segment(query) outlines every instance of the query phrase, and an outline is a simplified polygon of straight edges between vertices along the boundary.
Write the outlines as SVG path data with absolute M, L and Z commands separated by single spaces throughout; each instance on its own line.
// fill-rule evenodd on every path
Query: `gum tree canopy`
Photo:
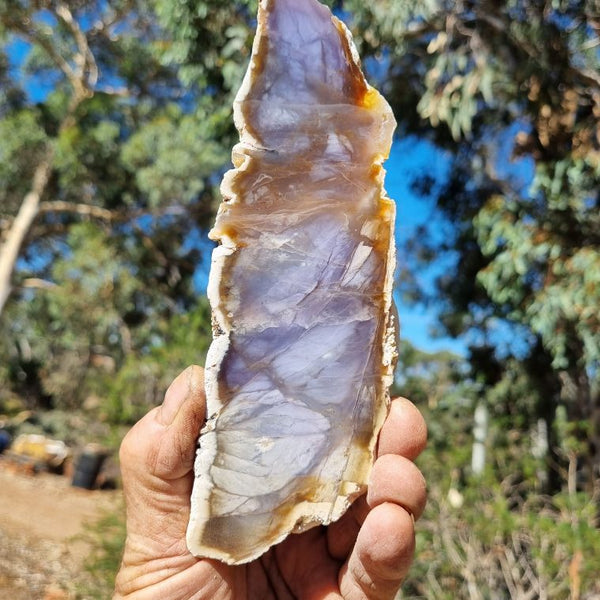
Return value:
M 199 302 L 192 282 L 202 247 L 200 231 L 209 224 L 221 171 L 227 166 L 232 129 L 230 92 L 237 87 L 250 40 L 249 13 L 241 4 L 238 11 L 198 2 L 193 10 L 159 1 L 118 0 L 114 2 L 0 1 L 0 307 L 3 344 L 0 374 L 19 393 L 35 399 L 54 395 L 75 403 L 87 389 L 81 382 L 100 365 L 112 372 L 124 365 L 128 357 L 145 355 L 164 341 L 170 318 L 192 310 Z M 186 53 L 186 34 L 201 35 L 203 51 Z

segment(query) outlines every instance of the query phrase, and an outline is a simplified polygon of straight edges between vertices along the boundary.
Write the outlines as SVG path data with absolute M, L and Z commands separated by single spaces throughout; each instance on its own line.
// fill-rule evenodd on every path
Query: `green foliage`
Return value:
M 182 56 L 174 63 L 172 51 L 186 28 L 180 14 L 169 31 L 149 3 L 133 0 L 107 3 L 43 4 L 0 2 L 0 81 L 9 83 L 0 96 L 0 244 L 6 240 L 25 195 L 34 187 L 33 174 L 42 161 L 50 161 L 50 176 L 42 191 L 37 216 L 24 237 L 19 260 L 12 265 L 13 295 L 0 323 L 3 333 L 0 344 L 2 397 L 23 396 L 28 406 L 78 410 L 91 396 L 101 398 L 98 416 L 114 424 L 128 422 L 159 401 L 171 377 L 191 362 L 200 362 L 210 335 L 210 320 L 204 300 L 199 300 L 193 284 L 204 245 L 201 241 L 218 197 L 218 177 L 229 161 L 231 134 L 230 103 L 222 100 L 230 91 L 210 82 L 186 87 L 182 82 L 187 69 L 221 69 L 210 56 L 221 51 L 198 39 L 208 53 L 195 49 L 194 60 L 205 60 L 205 68 Z M 239 13 L 239 27 L 250 16 Z M 180 330 L 194 326 L 187 339 Z M 220 9 L 223 20 L 231 9 Z
M 34 110 L 17 110 L 0 119 L 0 183 L 0 216 L 13 212 L 19 206 L 23 196 L 28 191 L 34 168 L 46 150 L 47 137 L 41 126 L 38 111 Z
M 544 597 L 568 600 L 579 592 L 581 598 L 591 598 L 600 591 L 596 574 L 596 559 L 600 552 L 600 537 L 596 498 L 571 488 L 548 496 L 544 481 L 547 456 L 538 453 L 535 428 L 536 408 L 544 392 L 529 364 L 513 360 L 508 363 L 501 379 L 489 389 L 475 384 L 468 376 L 468 365 L 453 356 L 446 365 L 435 355 L 431 361 L 421 354 L 418 372 L 411 366 L 413 381 L 407 390 L 421 390 L 434 401 L 419 404 L 428 424 L 429 446 L 417 461 L 429 484 L 429 498 L 425 514 L 417 524 L 417 549 L 415 561 L 398 598 L 429 598 L 439 600 L 502 598 Z M 474 410 L 483 393 L 489 406 L 491 418 L 486 441 L 487 467 L 481 477 L 475 477 L 470 470 L 473 437 L 472 428 Z M 561 449 L 574 460 L 576 448 L 571 448 L 567 431 L 561 431 L 559 437 L 566 445 Z M 557 427 L 569 427 L 565 417 Z M 415 352 L 409 349 L 400 351 L 405 356 Z M 440 384 L 445 392 L 438 396 Z M 451 375 L 440 379 L 443 372 Z
M 137 274 L 138 264 L 125 254 L 111 235 L 91 222 L 71 226 L 66 242 L 68 250 L 51 265 L 51 279 L 61 283 L 32 293 L 26 306 L 13 305 L 2 323 L 5 332 L 2 353 L 4 396 L 10 399 L 12 389 L 26 397 L 38 398 L 37 403 L 49 402 L 55 409 L 79 410 L 89 398 L 101 398 L 100 406 L 89 415 L 109 425 L 131 424 L 151 407 L 159 404 L 171 380 L 190 363 L 202 363 L 211 336 L 210 313 L 206 299 L 201 298 L 188 306 L 188 310 L 170 315 L 167 307 L 161 306 L 161 291 L 152 288 Z
M 154 208 L 178 202 L 184 204 L 193 203 L 207 188 L 207 178 L 218 172 L 228 160 L 228 154 L 219 141 L 215 140 L 216 114 L 212 120 L 205 114 L 185 115 L 174 105 L 165 115 L 161 115 L 136 132 L 123 147 L 122 156 L 124 165 L 134 173 L 139 189 L 147 197 L 150 207 Z
M 525 504 L 510 496 L 510 484 L 493 484 L 484 491 L 481 485 L 467 490 L 462 494 L 454 487 L 437 489 L 430 495 L 428 507 L 418 529 L 417 544 L 417 558 L 399 598 L 430 598 L 434 600 L 501 598 L 545 597 L 566 600 L 573 597 L 592 598 L 599 592 L 596 561 L 600 548 L 600 537 L 595 519 L 595 504 L 585 495 L 560 494 L 549 500 L 547 496 L 532 495 Z
M 121 562 L 126 532 L 125 528 L 124 507 L 120 506 L 117 510 L 107 510 L 97 520 L 87 523 L 85 533 L 78 539 L 87 545 L 90 550 L 84 562 L 84 572 L 83 576 L 76 586 L 76 599 L 81 600 L 101 600 L 112 597 L 115 577 Z
M 9 350 L 13 364 L 18 365 L 21 356 L 24 369 L 35 364 L 44 365 L 37 374 L 44 393 L 55 398 L 55 405 L 64 408 L 74 408 L 82 402 L 86 390 L 85 381 L 93 364 L 103 357 L 113 366 L 122 359 L 125 329 L 122 316 L 132 304 L 140 287 L 139 283 L 111 245 L 106 234 L 96 226 L 84 223 L 72 227 L 66 240 L 69 251 L 53 262 L 50 275 L 61 285 L 52 285 L 46 290 L 31 295 L 23 313 L 11 323 L 6 323 L 9 341 L 19 335 L 29 340 L 29 356 L 23 357 L 16 346 Z
M 436 406 L 441 399 L 470 393 L 464 389 L 463 380 L 465 373 L 461 373 L 461 369 L 464 369 L 464 361 L 458 356 L 446 351 L 431 353 L 421 351 L 405 339 L 400 339 L 398 351 L 398 359 L 394 385 L 392 389 L 392 395 L 403 394 L 417 404 L 426 403 L 430 406 Z
M 123 186 L 127 190 L 125 178 L 128 174 L 119 160 L 120 141 L 121 133 L 119 123 L 105 118 L 87 127 L 76 125 L 63 129 L 56 139 L 54 164 L 56 169 L 61 198 L 73 202 L 77 202 L 90 197 L 90 186 L 94 185 L 94 201 L 98 202 L 104 197 L 108 200 L 113 200 L 117 194 L 122 193 Z M 90 106 L 90 112 L 94 109 Z
M 218 0 L 186 0 L 176 3 L 165 0 L 152 0 L 159 22 L 173 34 L 173 40 L 165 50 L 162 60 L 167 64 L 179 64 L 179 74 L 186 85 L 196 85 L 214 94 L 224 93 L 229 103 L 240 84 L 250 53 L 253 35 L 253 30 L 250 25 L 256 14 L 257 0 L 239 0 L 232 5 L 224 4 Z
M 116 375 L 107 386 L 105 381 L 100 380 L 107 392 L 107 401 L 103 407 L 107 421 L 114 424 L 132 424 L 147 412 L 149 406 L 155 406 L 161 403 L 165 392 L 171 382 L 182 369 L 190 364 L 203 364 L 211 337 L 207 325 L 210 321 L 210 311 L 207 301 L 202 299 L 196 307 L 185 314 L 177 316 L 164 325 L 164 331 L 160 332 L 161 343 L 151 347 L 141 355 L 130 355 Z

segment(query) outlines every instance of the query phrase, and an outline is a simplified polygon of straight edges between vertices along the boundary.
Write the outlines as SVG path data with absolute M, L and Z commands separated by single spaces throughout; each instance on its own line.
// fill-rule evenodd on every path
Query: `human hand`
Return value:
M 127 536 L 121 568 L 117 576 L 114 600 L 392 600 L 408 570 L 414 554 L 414 522 L 422 513 L 426 501 L 425 480 L 413 462 L 426 444 L 426 428 L 422 416 L 408 400 L 395 399 L 380 434 L 375 462 L 367 494 L 357 500 L 340 520 L 326 527 L 316 527 L 301 534 L 293 534 L 258 559 L 245 565 L 229 566 L 214 560 L 196 558 L 187 551 L 185 536 L 189 515 L 197 435 L 205 419 L 203 369 L 193 365 L 177 377 L 168 390 L 163 405 L 152 410 L 133 427 L 122 442 L 120 454 L 123 484 L 127 510 Z

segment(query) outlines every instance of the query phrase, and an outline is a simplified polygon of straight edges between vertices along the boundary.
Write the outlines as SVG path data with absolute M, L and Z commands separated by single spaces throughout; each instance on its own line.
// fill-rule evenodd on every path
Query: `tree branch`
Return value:
M 38 27 L 30 13 L 17 12 L 11 13 L 6 12 L 0 15 L 0 20 L 8 29 L 12 29 L 30 43 L 39 46 L 66 77 L 75 91 L 68 111 L 72 114 L 81 101 L 92 94 L 92 89 L 98 81 L 98 68 L 94 57 L 91 51 L 85 34 L 81 29 L 67 6 L 63 3 L 59 2 L 54 12 L 58 19 L 64 23 L 73 37 L 77 50 L 73 57 L 73 61 L 78 69 L 74 69 L 67 59 L 59 52 L 53 44 L 51 38 Z
M 45 290 L 52 289 L 58 287 L 56 283 L 39 278 L 25 278 L 21 283 L 20 287 L 30 289 L 40 289 Z
M 88 37 L 101 36 L 111 39 L 111 31 L 113 27 L 125 18 L 133 6 L 133 2 L 130 0 L 128 2 L 123 4 L 119 9 L 115 10 L 110 7 L 108 8 L 115 11 L 104 20 L 101 19 L 94 23 L 93 27 L 88 32 Z
M 483 11 L 478 11 L 478 18 L 489 25 L 498 32 L 504 34 L 518 47 L 524 51 L 529 57 L 539 63 L 542 67 L 544 66 L 540 60 L 539 52 L 536 46 L 523 39 L 519 39 L 514 35 L 510 31 L 502 20 Z M 583 69 L 576 66 L 572 60 L 570 60 L 567 69 L 580 77 L 589 84 L 600 87 L 600 74 L 590 69 Z M 597 38 L 589 41 L 594 43 L 599 42 Z
M 109 210 L 98 206 L 80 203 L 73 203 L 62 201 L 46 201 L 41 204 L 39 208 L 39 214 L 56 213 L 75 213 L 80 215 L 87 216 L 107 221 L 112 221 L 116 220 L 116 214 Z
M 24 19 L 18 20 L 11 17 L 4 13 L 0 18 L 0 21 L 9 29 L 13 29 L 17 32 L 28 42 L 32 44 L 37 45 L 45 51 L 49 57 L 73 85 L 77 80 L 76 74 L 67 61 L 60 53 L 58 53 L 48 38 L 34 26 L 30 16 L 26 22 Z
M 78 53 L 74 58 L 79 70 L 78 78 L 82 86 L 84 86 L 89 94 L 90 88 L 94 87 L 98 79 L 98 68 L 94 57 L 90 49 L 86 36 L 77 23 L 68 7 L 63 2 L 58 2 L 55 11 L 57 15 L 65 24 L 71 32 L 78 48 Z M 85 80 L 87 72 L 89 79 Z

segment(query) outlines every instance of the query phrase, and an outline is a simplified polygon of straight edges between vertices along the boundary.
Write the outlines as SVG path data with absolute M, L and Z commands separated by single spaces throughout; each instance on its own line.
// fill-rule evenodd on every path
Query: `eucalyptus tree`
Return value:
M 55 396 L 79 398 L 86 390 L 79 380 L 100 369 L 118 370 L 129 354 L 146 355 L 165 338 L 165 325 L 172 317 L 197 306 L 199 294 L 193 281 L 203 247 L 201 231 L 207 227 L 218 193 L 219 174 L 227 167 L 232 126 L 227 90 L 207 78 L 187 76 L 177 57 L 179 40 L 163 24 L 165 5 L 135 0 L 63 2 L 59 0 L 37 1 L 1 0 L 0 5 L 0 307 L 4 374 L 20 391 L 42 389 Z M 221 69 L 216 55 L 225 49 L 207 44 L 206 69 Z

